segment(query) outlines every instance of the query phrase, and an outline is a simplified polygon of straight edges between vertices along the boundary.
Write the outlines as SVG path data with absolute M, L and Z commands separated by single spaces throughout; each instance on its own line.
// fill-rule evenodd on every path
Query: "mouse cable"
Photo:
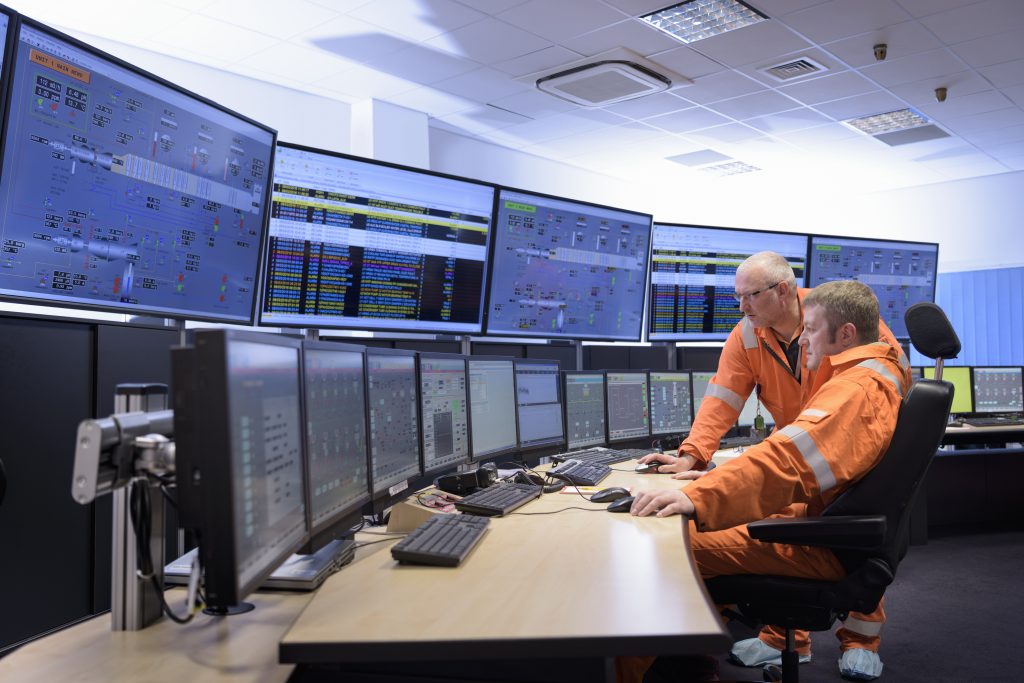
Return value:
M 385 538 L 377 540 L 356 543 L 353 547 L 354 551 L 355 550 L 371 545 L 382 543 L 395 541 L 400 540 L 401 536 L 394 536 L 396 537 Z M 408 534 L 402 534 L 403 537 Z
M 576 493 L 587 502 L 594 502 L 591 500 L 592 496 L 588 497 L 580 491 L 580 486 L 571 481 L 569 477 L 557 474 L 551 474 L 549 471 L 548 477 L 552 479 L 557 479 L 566 483 L 566 485 L 574 488 Z
M 510 512 L 505 516 L 518 515 L 546 515 L 555 514 L 566 511 L 571 510 L 593 511 L 598 512 L 606 512 L 606 508 L 585 508 L 576 506 L 572 506 L 557 510 L 541 512 Z

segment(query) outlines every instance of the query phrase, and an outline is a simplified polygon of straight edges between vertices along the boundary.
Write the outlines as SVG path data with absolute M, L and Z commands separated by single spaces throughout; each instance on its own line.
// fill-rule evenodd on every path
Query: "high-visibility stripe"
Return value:
M 885 622 L 874 622 L 862 620 L 849 616 L 843 623 L 846 629 L 867 637 L 879 637 Z
M 745 403 L 745 399 L 735 392 L 723 386 L 713 383 L 709 383 L 705 394 L 705 398 L 710 397 L 718 398 L 733 408 L 738 412 L 741 412 Z
M 905 370 L 910 367 L 910 362 L 906 355 L 900 351 L 898 355 L 898 364 L 900 365 L 901 369 Z
M 812 417 L 826 417 L 830 412 L 822 410 L 819 409 L 809 408 L 802 411 L 801 415 L 806 415 Z
M 901 381 L 880 361 L 875 359 L 869 359 L 858 364 L 858 367 L 864 367 L 874 371 L 892 383 L 898 394 L 902 397 L 903 393 Z
M 788 437 L 800 453 L 806 463 L 814 473 L 821 493 L 825 493 L 836 485 L 836 480 L 827 461 L 810 435 L 802 429 L 792 424 L 782 429 L 780 433 Z
M 744 317 L 741 322 L 741 336 L 744 347 L 745 350 L 753 349 L 758 347 L 758 343 L 754 327 L 748 318 Z

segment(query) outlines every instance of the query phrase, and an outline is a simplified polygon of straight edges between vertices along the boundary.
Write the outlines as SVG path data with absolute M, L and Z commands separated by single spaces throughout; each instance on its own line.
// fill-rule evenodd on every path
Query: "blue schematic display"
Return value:
M 904 320 L 905 311 L 915 303 L 934 301 L 937 267 L 938 243 L 912 243 L 882 240 L 813 236 L 811 242 L 811 258 L 809 270 L 809 286 L 813 287 L 825 282 L 836 280 L 855 279 L 871 287 L 878 299 L 881 317 L 896 337 L 907 338 L 908 334 Z
M 773 251 L 782 255 L 793 268 L 798 286 L 804 285 L 806 275 L 807 235 L 656 223 L 653 228 L 651 289 L 648 340 L 724 340 L 743 316 L 734 297 L 736 268 L 749 256 L 762 251 Z
M 330 152 L 279 145 L 275 161 L 273 204 L 261 322 L 267 325 L 400 330 L 424 332 L 479 333 L 481 326 L 487 249 L 494 195 L 493 186 L 337 155 Z
M 50 304 L 230 322 L 252 322 L 274 133 L 246 120 L 36 27 L 23 23 L 17 43 L 0 196 L 3 211 L 0 295 Z
M 651 225 L 648 215 L 504 189 L 500 190 L 496 223 L 493 272 L 490 287 L 487 333 L 521 336 L 616 340 L 640 340 Z

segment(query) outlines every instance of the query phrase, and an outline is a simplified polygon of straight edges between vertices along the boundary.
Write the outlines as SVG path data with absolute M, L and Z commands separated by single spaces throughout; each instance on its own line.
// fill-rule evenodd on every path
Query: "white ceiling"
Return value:
M 346 102 L 376 98 L 428 113 L 432 126 L 617 177 L 668 182 L 708 177 L 706 170 L 665 159 L 708 149 L 761 170 L 718 180 L 772 183 L 787 190 L 786 199 L 799 201 L 801 188 L 825 181 L 871 191 L 1024 170 L 1024 0 L 747 0 L 771 20 L 687 46 L 637 20 L 638 15 L 671 4 L 665 0 L 204 0 L 53 0 L 45 3 L 12 1 L 8 4 L 41 21 Z M 596 109 L 581 108 L 540 92 L 516 78 L 575 61 L 621 46 L 693 81 L 667 92 Z M 841 120 L 913 106 L 951 136 L 893 148 L 841 124 Z M 779 84 L 759 69 L 805 55 L 829 69 L 821 75 Z M 876 62 L 871 46 L 887 43 L 888 59 Z M 948 100 L 939 104 L 933 93 L 939 85 L 948 89 Z

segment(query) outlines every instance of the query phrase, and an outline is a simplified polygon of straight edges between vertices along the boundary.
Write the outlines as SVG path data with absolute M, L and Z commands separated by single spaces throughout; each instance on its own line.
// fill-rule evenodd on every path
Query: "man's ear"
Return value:
M 858 344 L 858 332 L 855 326 L 852 322 L 846 322 L 837 329 L 837 342 L 841 344 L 844 348 L 849 348 Z

